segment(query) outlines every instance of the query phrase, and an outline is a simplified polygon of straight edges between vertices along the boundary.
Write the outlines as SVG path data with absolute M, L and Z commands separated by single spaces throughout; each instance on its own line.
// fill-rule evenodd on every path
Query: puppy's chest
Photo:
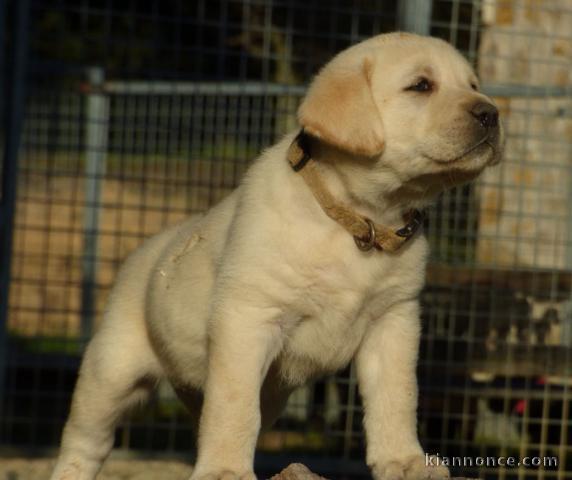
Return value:
M 332 306 L 323 310 L 320 315 L 307 315 L 296 313 L 292 313 L 297 325 L 290 331 L 285 343 L 280 360 L 282 373 L 287 382 L 293 385 L 299 385 L 314 377 L 333 372 L 342 368 L 349 363 L 363 336 L 367 322 L 364 316 L 355 316 Z
M 284 377 L 290 384 L 300 384 L 313 377 L 333 372 L 346 366 L 354 356 L 371 322 L 383 315 L 389 304 L 411 295 L 416 287 L 410 283 L 404 282 L 397 268 L 400 262 L 391 259 L 365 258 L 358 257 L 356 262 L 344 262 L 307 268 L 301 278 L 305 280 L 296 300 L 286 311 L 284 321 L 285 325 L 293 325 L 289 331 L 281 359 L 281 369 Z

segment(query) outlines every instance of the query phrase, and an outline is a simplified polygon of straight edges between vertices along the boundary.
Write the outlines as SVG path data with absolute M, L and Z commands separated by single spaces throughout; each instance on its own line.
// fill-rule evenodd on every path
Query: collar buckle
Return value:
M 424 214 L 420 211 L 415 209 L 410 212 L 411 217 L 405 226 L 395 231 L 395 234 L 400 237 L 404 238 L 407 240 L 411 238 L 419 229 L 423 222 L 424 218 Z
M 359 250 L 366 252 L 372 250 L 376 245 L 376 232 L 374 223 L 369 219 L 365 217 L 364 221 L 368 224 L 369 230 L 367 238 L 364 239 L 357 236 L 353 237 L 356 244 Z

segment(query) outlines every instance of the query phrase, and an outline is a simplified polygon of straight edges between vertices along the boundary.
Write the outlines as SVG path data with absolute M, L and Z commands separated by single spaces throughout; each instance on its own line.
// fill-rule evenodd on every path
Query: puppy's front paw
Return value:
M 230 470 L 215 470 L 211 471 L 202 473 L 198 472 L 192 474 L 190 480 L 257 480 L 254 472 L 250 471 L 240 473 Z
M 82 480 L 84 479 L 89 480 L 95 478 L 100 467 L 99 462 L 81 461 L 83 460 L 76 459 L 70 460 L 62 459 L 58 461 L 50 478 L 50 480 Z
M 437 456 L 423 455 L 415 458 L 407 470 L 406 477 L 409 480 L 440 480 L 447 479 L 451 476 L 449 470 L 446 466 L 439 464 Z
M 417 455 L 401 459 L 396 459 L 377 464 L 372 468 L 375 480 L 441 480 L 448 479 L 450 476 L 448 468 L 437 463 L 435 457 L 423 455 Z

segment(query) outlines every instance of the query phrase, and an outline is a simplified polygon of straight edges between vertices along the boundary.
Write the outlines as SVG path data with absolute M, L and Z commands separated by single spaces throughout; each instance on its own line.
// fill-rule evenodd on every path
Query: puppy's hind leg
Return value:
M 71 413 L 64 429 L 60 455 L 50 480 L 93 480 L 99 471 L 103 462 L 113 446 L 115 426 L 126 410 L 147 398 L 161 375 L 158 363 L 147 338 L 142 322 L 136 327 L 125 319 L 106 318 L 102 327 L 89 345 L 84 358 L 72 402 Z

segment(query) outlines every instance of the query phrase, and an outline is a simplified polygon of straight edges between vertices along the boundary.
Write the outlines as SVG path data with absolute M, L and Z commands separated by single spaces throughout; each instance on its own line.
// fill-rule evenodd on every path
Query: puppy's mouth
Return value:
M 423 153 L 424 156 L 433 162 L 442 165 L 450 165 L 461 161 L 467 158 L 468 156 L 482 147 L 490 147 L 492 151 L 491 159 L 488 163 L 492 165 L 499 163 L 498 146 L 497 147 L 498 139 L 498 135 L 494 135 L 489 132 L 482 137 L 482 138 L 472 145 L 467 148 L 460 154 L 456 156 L 448 158 L 438 158 L 426 153 Z

